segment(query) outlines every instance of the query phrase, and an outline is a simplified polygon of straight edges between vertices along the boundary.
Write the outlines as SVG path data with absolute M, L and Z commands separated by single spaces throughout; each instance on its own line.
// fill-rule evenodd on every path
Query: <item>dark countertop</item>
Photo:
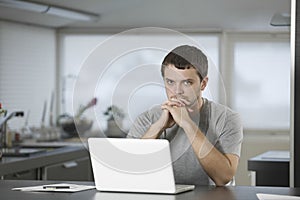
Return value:
M 38 148 L 46 148 L 47 150 L 43 152 L 33 154 L 29 156 L 23 157 L 3 157 L 0 161 L 0 176 L 13 173 L 27 170 L 41 167 L 54 164 L 63 162 L 87 156 L 89 156 L 88 152 L 84 145 L 80 143 L 76 144 L 72 143 L 51 143 L 53 144 L 47 143 L 37 143 L 34 145 L 39 145 Z
M 0 183 L 0 187 L 1 199 L 10 200 L 20 199 L 25 200 L 33 200 L 37 199 L 42 200 L 42 199 L 53 200 L 65 199 L 80 200 L 84 199 L 87 200 L 113 200 L 111 199 L 140 200 L 150 199 L 159 200 L 200 200 L 198 199 L 205 200 L 253 200 L 258 199 L 256 195 L 257 193 L 272 194 L 287 195 L 300 196 L 300 188 L 276 187 L 257 187 L 243 186 L 223 187 L 201 186 L 197 186 L 194 191 L 191 191 L 175 195 L 157 194 L 124 193 L 104 192 L 99 192 L 94 189 L 80 192 L 72 193 L 44 192 L 30 192 L 12 191 L 11 189 L 15 187 L 21 187 L 42 185 L 54 183 L 61 183 L 56 181 L 23 181 L 1 180 Z M 89 185 L 93 185 L 93 182 L 67 182 L 70 183 Z
M 251 171 L 255 171 L 255 181 L 257 186 L 289 186 L 289 164 L 290 158 L 289 151 L 267 151 L 248 160 L 248 170 Z
M 256 156 L 248 160 L 248 170 L 253 171 L 259 170 L 262 169 L 268 170 L 270 169 L 274 169 L 274 164 L 276 164 L 276 166 L 283 166 L 287 167 L 289 166 L 290 156 L 288 151 L 268 151 L 264 153 Z

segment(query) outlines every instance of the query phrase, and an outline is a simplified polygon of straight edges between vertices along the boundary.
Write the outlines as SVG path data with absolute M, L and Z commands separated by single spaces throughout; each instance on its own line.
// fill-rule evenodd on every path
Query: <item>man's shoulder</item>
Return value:
M 160 105 L 156 105 L 152 107 L 147 110 L 146 112 L 151 115 L 161 114 L 162 110 Z
M 239 113 L 235 111 L 229 107 L 225 105 L 221 104 L 211 100 L 206 99 L 208 106 L 209 104 L 211 114 L 217 116 L 223 115 L 230 116 L 239 116 Z
M 242 120 L 240 114 L 229 107 L 225 105 L 211 101 L 209 101 L 210 107 L 210 124 L 215 124 L 216 131 L 217 130 L 219 130 L 218 134 L 229 133 L 233 133 L 240 136 L 236 138 L 242 137 Z
M 144 117 L 145 117 L 153 119 L 154 118 L 160 117 L 160 116 L 162 112 L 161 106 L 160 105 L 156 105 L 152 107 L 145 111 L 141 114 L 138 116 L 143 118 Z

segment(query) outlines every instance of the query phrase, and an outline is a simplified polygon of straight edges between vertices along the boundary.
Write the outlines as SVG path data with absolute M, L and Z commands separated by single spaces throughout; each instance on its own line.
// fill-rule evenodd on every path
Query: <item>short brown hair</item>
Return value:
M 193 46 L 186 45 L 182 45 L 177 47 L 167 54 L 162 63 L 161 70 L 162 75 L 164 78 L 164 72 L 165 66 L 166 66 L 170 64 L 174 65 L 176 68 L 181 69 L 188 69 L 191 67 L 196 69 L 199 76 L 201 82 L 207 75 L 208 73 L 208 61 L 206 55 L 199 49 Z

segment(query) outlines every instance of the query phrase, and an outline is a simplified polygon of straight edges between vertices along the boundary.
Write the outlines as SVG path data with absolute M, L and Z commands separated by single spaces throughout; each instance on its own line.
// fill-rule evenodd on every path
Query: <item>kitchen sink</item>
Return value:
M 47 149 L 41 148 L 25 148 L 16 147 L 12 148 L 3 148 L 2 151 L 2 156 L 5 157 L 26 157 L 34 154 L 43 152 L 47 151 Z
M 20 146 L 10 148 L 6 148 L 2 149 L 2 156 L 5 157 L 24 157 L 32 155 L 43 152 L 47 152 L 60 148 L 68 146 L 82 146 L 82 144 L 81 143 L 61 142 L 25 142 L 27 143 L 22 143 L 18 145 Z
M 57 145 L 59 144 L 48 142 L 50 143 L 29 143 L 21 144 L 18 146 L 10 148 L 6 148 L 2 149 L 2 156 L 5 157 L 25 157 L 39 153 L 45 152 L 49 152 L 49 151 L 65 146 L 63 145 Z

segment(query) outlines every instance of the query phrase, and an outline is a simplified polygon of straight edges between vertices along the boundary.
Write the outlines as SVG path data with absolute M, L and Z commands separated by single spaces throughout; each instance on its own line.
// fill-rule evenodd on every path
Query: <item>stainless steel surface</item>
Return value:
M 6 136 L 7 131 L 6 129 L 7 125 L 7 121 L 14 117 L 22 117 L 24 116 L 24 112 L 22 111 L 17 111 L 13 112 L 4 117 L 0 122 L 0 139 L 1 137 L 0 142 L 1 142 L 0 145 L 1 148 L 5 148 L 7 147 Z
M 89 156 L 88 152 L 85 147 L 81 143 L 81 146 L 77 145 L 78 146 L 74 145 L 70 145 L 56 148 L 52 147 L 47 148 L 45 147 L 39 147 L 42 148 L 47 149 L 47 151 L 30 155 L 25 157 L 3 157 L 0 161 L 0 176 L 4 176 L 8 175 L 29 170 L 41 168 L 59 163 L 63 163 L 72 160 L 74 160 Z M 31 147 L 34 148 L 39 148 L 37 147 Z
M 39 148 L 24 148 L 14 147 L 12 148 L 2 148 L 2 156 L 5 157 L 26 157 L 34 154 L 41 153 L 47 151 L 47 149 Z

